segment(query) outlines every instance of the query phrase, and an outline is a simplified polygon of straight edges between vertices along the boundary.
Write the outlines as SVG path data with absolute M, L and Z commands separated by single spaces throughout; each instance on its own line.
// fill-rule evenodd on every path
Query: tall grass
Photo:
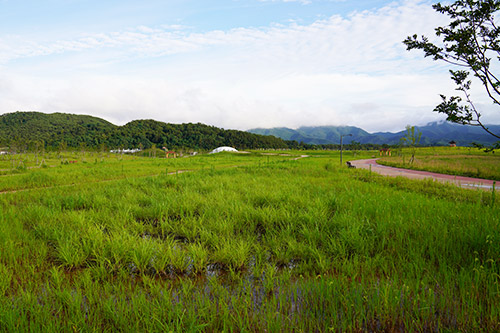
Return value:
M 500 203 L 498 198 L 484 197 L 484 192 L 467 190 L 437 183 L 398 179 L 384 179 L 367 171 L 348 169 L 331 160 L 335 155 L 325 153 L 298 160 L 282 157 L 236 156 L 243 162 L 241 167 L 220 167 L 236 165 L 233 155 L 217 156 L 217 168 L 200 167 L 207 159 L 186 159 L 181 167 L 197 171 L 166 176 L 165 172 L 147 177 L 129 177 L 108 182 L 83 182 L 76 185 L 7 193 L 0 195 L 0 331 L 146 331 L 265 331 L 301 331 L 492 330 L 499 330 L 499 308 Z M 150 161 L 123 160 L 125 170 Z

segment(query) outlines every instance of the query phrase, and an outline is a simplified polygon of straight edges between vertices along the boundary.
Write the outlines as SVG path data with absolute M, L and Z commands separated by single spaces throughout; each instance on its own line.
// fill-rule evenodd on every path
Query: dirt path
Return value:
M 441 174 L 432 172 L 412 170 L 385 166 L 378 164 L 376 159 L 366 159 L 364 160 L 358 160 L 350 161 L 351 164 L 357 168 L 370 169 L 374 172 L 378 173 L 382 175 L 394 177 L 401 176 L 413 179 L 425 179 L 430 178 L 445 183 L 452 183 L 463 188 L 469 188 L 491 190 L 494 182 L 493 180 L 489 180 L 459 176 Z M 500 186 L 495 186 L 498 191 Z
M 302 155 L 300 156 L 292 159 L 295 160 L 299 160 L 300 159 L 309 157 L 309 155 Z

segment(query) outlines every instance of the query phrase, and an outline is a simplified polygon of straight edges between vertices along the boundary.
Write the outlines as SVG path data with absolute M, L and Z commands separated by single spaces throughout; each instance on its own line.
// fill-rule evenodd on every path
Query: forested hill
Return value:
M 118 126 L 99 118 L 90 116 L 58 113 L 48 114 L 37 112 L 16 112 L 0 115 L 0 147 L 13 147 L 17 149 L 31 149 L 42 144 L 49 149 L 58 149 L 62 147 L 75 148 L 84 146 L 90 148 L 136 148 L 140 147 L 149 148 L 154 145 L 160 148 L 164 146 L 170 149 L 199 149 L 208 150 L 220 146 L 231 146 L 239 149 L 262 148 L 285 148 L 289 146 L 284 140 L 271 136 L 265 136 L 237 130 L 226 130 L 202 124 L 169 124 L 153 120 L 135 120 L 123 126 Z
M 102 119 L 90 116 L 82 115 L 63 114 L 61 113 L 47 114 L 36 112 L 17 112 L 5 114 L 0 116 L 0 145 L 4 145 L 13 143 L 26 144 L 36 140 L 43 141 L 50 146 L 57 146 L 63 139 L 67 145 L 71 147 L 80 145 L 81 141 L 91 146 L 99 144 L 106 134 L 116 130 L 116 126 Z
M 145 147 L 149 147 L 153 144 L 165 146 L 169 148 L 188 148 L 209 150 L 219 146 L 230 146 L 239 149 L 264 148 L 287 148 L 288 146 L 285 141 L 277 137 L 260 135 L 242 131 L 232 130 L 226 130 L 212 126 L 205 125 L 200 123 L 171 124 L 152 120 L 136 120 L 118 128 L 108 139 L 108 145 L 114 147 L 138 147 L 142 144 Z

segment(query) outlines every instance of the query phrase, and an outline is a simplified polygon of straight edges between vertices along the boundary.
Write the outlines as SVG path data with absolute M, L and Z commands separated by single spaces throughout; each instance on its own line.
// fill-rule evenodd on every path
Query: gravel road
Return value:
M 491 190 L 494 182 L 493 180 L 487 180 L 483 179 L 449 175 L 442 174 L 424 171 L 420 171 L 384 166 L 377 163 L 377 159 L 367 159 L 363 160 L 354 160 L 349 162 L 357 168 L 370 169 L 374 172 L 378 173 L 382 175 L 394 177 L 401 176 L 414 179 L 425 179 L 430 178 L 436 180 L 436 181 L 452 183 L 463 188 L 469 188 Z M 498 191 L 500 186 L 495 186 Z

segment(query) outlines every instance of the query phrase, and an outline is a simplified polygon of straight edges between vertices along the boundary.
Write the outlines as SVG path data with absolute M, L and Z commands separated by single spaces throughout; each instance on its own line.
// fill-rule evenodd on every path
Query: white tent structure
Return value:
M 223 147 L 219 147 L 211 151 L 210 154 L 224 152 L 237 152 L 239 151 L 234 148 L 225 146 L 221 146 Z

